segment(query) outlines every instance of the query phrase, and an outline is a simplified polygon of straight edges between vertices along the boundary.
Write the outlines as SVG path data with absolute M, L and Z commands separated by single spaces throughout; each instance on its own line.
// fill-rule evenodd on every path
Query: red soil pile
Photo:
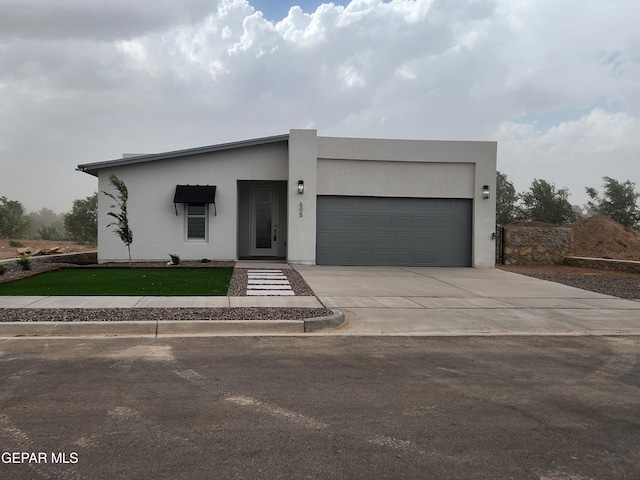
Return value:
M 568 226 L 573 228 L 573 242 L 571 250 L 571 256 L 599 258 L 610 258 L 620 260 L 629 260 L 640 261 L 640 237 L 617 222 L 607 217 L 598 215 L 580 220 Z

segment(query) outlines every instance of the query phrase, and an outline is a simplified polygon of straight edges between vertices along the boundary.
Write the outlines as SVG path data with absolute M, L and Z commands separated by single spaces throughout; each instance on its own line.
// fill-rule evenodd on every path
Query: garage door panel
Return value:
M 415 242 L 415 247 L 419 249 L 422 248 L 429 248 L 431 245 L 431 236 L 429 235 L 425 235 L 417 234 L 413 237 Z
M 458 237 L 457 236 L 453 238 L 454 244 L 455 245 L 461 247 L 467 247 L 469 250 L 471 247 L 471 238 L 468 238 Z
M 375 245 L 379 247 L 383 246 L 384 247 L 390 247 L 392 244 L 392 235 L 390 234 L 376 234 L 375 237 Z
M 389 265 L 393 263 L 392 260 L 392 252 L 388 251 L 376 251 L 375 254 L 375 265 Z
M 393 200 L 389 198 L 376 198 L 375 206 L 378 211 L 385 211 L 394 210 L 395 206 Z
M 339 210 L 344 210 L 353 211 L 354 207 L 354 197 L 332 197 L 335 199 L 335 203 L 332 207 Z
M 405 265 L 428 266 L 471 266 L 471 223 L 472 201 L 467 199 L 445 199 L 318 196 L 317 248 L 316 263 L 321 264 L 350 265 Z
M 414 260 L 415 265 L 424 265 L 429 266 L 433 264 L 434 263 L 430 252 L 416 252 L 413 257 L 413 262 Z
M 338 250 L 333 253 L 332 257 L 336 263 L 332 264 L 340 264 L 345 265 L 354 264 L 354 260 L 352 257 L 352 251 L 346 251 Z
M 389 216 L 383 216 L 377 216 L 375 217 L 376 227 L 380 228 L 384 228 L 387 229 L 392 227 L 393 225 L 393 217 Z
M 339 232 L 334 235 L 334 240 L 335 244 L 339 246 L 343 246 L 345 245 L 350 247 L 353 243 L 353 234 L 349 233 Z
M 403 217 L 397 217 L 396 224 L 397 228 L 402 229 L 410 229 L 414 228 L 414 219 L 415 218 L 411 217 L 401 216 Z
M 455 222 L 453 218 L 449 217 L 438 217 L 435 221 L 435 228 L 440 230 L 444 230 L 448 231 L 454 228 L 455 228 Z
M 423 216 L 425 217 L 417 216 L 419 217 L 415 217 L 415 227 L 418 229 L 428 229 L 432 228 L 434 224 L 434 220 L 432 217 L 428 216 Z
M 348 228 L 352 227 L 354 224 L 353 216 L 349 215 L 337 215 L 335 218 L 334 224 L 339 227 Z
M 414 243 L 412 237 L 412 235 L 408 233 L 397 233 L 396 236 L 396 245 L 397 245 L 402 248 L 403 247 L 409 247 L 413 245 Z
M 356 221 L 355 223 L 358 228 L 366 228 L 371 229 L 374 225 L 374 220 L 373 215 L 359 215 L 356 217 Z
M 355 264 L 362 265 L 373 265 L 373 252 L 370 250 L 366 251 L 362 250 L 359 250 L 354 253 L 353 259 Z
M 361 248 L 369 248 L 373 246 L 374 244 L 374 235 L 371 233 L 360 233 L 356 235 L 356 247 Z
M 372 211 L 376 209 L 375 202 L 376 198 L 372 197 L 355 197 L 355 208 L 359 211 Z
M 397 252 L 396 257 L 396 263 L 399 265 L 408 265 L 412 263 L 413 263 L 413 255 L 411 252 L 401 251 L 402 252 Z
M 329 247 L 333 245 L 333 234 L 328 232 L 317 233 L 317 245 L 318 247 L 322 247 L 326 246 Z
M 436 239 L 435 243 L 436 247 L 448 247 L 453 245 L 452 237 L 448 235 L 436 235 Z
M 435 255 L 435 263 L 439 264 L 440 265 L 448 265 L 453 263 L 454 262 L 454 258 L 447 252 L 436 252 Z
M 322 227 L 332 227 L 334 218 L 330 216 L 319 214 L 318 213 L 317 220 L 317 224 Z
M 320 248 L 318 248 L 316 252 L 316 263 L 320 265 L 324 265 L 331 264 L 332 261 L 334 261 L 334 257 L 333 252 L 332 250 L 324 250 Z

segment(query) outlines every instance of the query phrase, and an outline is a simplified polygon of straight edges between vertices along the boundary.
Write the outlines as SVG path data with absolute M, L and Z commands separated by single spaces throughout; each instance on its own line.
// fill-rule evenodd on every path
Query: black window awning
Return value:
M 215 200 L 216 186 L 206 185 L 177 185 L 176 188 L 174 198 L 174 204 L 182 203 L 191 204 L 213 204 L 215 213 Z M 177 207 L 176 209 L 176 215 L 177 213 Z

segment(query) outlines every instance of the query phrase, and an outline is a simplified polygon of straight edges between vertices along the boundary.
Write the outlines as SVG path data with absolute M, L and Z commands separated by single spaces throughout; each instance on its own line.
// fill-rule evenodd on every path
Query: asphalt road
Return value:
M 156 339 L 0 339 L 0 479 L 225 479 L 229 478 L 292 479 L 533 479 L 542 480 L 632 479 L 640 478 L 640 337 L 401 338 L 397 337 L 217 338 Z

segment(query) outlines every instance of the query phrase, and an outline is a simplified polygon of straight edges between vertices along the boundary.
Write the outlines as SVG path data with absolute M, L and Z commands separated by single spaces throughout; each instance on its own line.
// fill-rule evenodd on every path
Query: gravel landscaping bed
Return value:
M 594 292 L 632 300 L 640 299 L 640 274 L 635 274 L 608 272 L 600 270 L 550 265 L 551 266 L 521 266 L 499 267 L 504 270 L 566 285 Z
M 163 320 L 180 321 L 203 320 L 221 320 L 225 321 L 238 320 L 258 321 L 263 320 L 295 320 L 327 316 L 332 314 L 331 310 L 323 308 L 268 308 L 242 307 L 240 308 L 110 308 L 88 309 L 31 309 L 27 308 L 7 309 L 0 309 L 0 322 L 85 322 L 89 321 L 106 322 L 131 321 L 158 321 Z
M 75 267 L 75 265 L 52 263 L 33 263 L 30 271 L 24 271 L 14 262 L 10 263 L 4 263 L 7 269 L 7 271 L 2 275 L 0 275 L 0 283 L 7 282 L 49 271 L 64 267 Z
M 231 279 L 228 292 L 228 296 L 247 296 L 247 289 L 248 277 L 246 268 L 236 268 Z M 284 276 L 286 276 L 296 296 L 314 296 L 313 292 L 296 270 L 291 268 L 287 269 L 281 269 Z

